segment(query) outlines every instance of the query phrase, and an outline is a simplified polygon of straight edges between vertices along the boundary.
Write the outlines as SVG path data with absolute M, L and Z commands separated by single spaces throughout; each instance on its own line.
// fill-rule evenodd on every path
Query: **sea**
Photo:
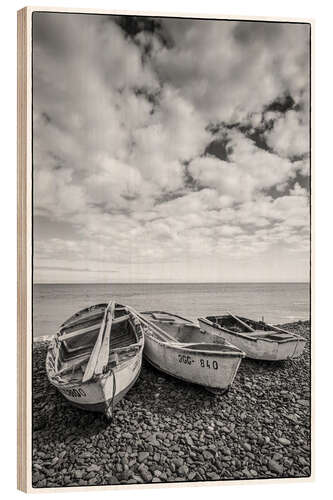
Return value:
M 140 311 L 156 310 L 172 312 L 196 321 L 198 317 L 219 314 L 229 311 L 235 314 L 258 320 L 263 318 L 268 323 L 278 324 L 310 319 L 310 288 L 308 283 L 173 283 L 93 284 L 33 284 L 33 340 L 51 337 L 65 320 L 79 310 L 94 304 L 108 302 L 112 299 L 119 303 L 128 305 Z

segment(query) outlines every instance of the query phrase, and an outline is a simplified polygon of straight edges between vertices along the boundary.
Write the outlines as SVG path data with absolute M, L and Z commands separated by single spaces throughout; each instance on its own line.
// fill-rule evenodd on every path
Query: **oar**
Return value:
M 102 343 L 108 311 L 112 304 L 111 300 L 106 308 L 97 339 L 91 354 L 83 377 L 81 382 L 86 382 L 91 379 L 94 373 L 98 357 Z
M 95 369 L 95 373 L 98 374 L 104 373 L 103 372 L 104 367 L 107 366 L 109 358 L 110 346 L 111 327 L 112 327 L 114 312 L 115 307 L 115 303 L 113 301 L 110 308 L 108 311 L 107 315 L 105 332 L 102 344 L 99 353 Z
M 228 310 L 228 314 L 237 321 L 249 330 L 249 331 L 254 332 L 255 332 L 255 330 L 247 324 L 241 320 L 241 319 L 234 315 L 230 312 Z

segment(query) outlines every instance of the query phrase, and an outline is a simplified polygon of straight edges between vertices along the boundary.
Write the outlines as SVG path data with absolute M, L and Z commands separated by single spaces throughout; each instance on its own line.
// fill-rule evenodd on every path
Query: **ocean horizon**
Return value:
M 212 314 L 220 314 L 227 311 L 246 316 L 253 319 L 263 319 L 270 323 L 284 323 L 309 319 L 310 313 L 310 285 L 306 282 L 190 282 L 186 283 L 176 282 L 135 282 L 127 283 L 35 283 L 33 287 L 33 339 L 52 336 L 63 322 L 70 316 L 81 309 L 100 302 L 107 302 L 112 298 L 118 302 L 131 306 L 139 311 L 148 310 L 162 310 L 179 314 L 195 321 L 200 316 L 206 316 Z

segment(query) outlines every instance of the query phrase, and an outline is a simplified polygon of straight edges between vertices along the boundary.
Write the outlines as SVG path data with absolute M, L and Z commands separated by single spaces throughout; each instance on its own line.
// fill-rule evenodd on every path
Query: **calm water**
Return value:
M 265 321 L 273 323 L 282 323 L 309 319 L 309 285 L 304 283 L 203 283 L 201 284 L 48 284 L 35 284 L 33 292 L 33 330 L 34 338 L 53 335 L 61 323 L 74 313 L 83 308 L 101 302 L 108 302 L 112 296 L 116 301 L 132 306 L 140 311 L 152 309 L 177 313 L 193 320 L 200 316 L 222 313 L 228 311 L 255 319 L 260 319 L 264 316 Z

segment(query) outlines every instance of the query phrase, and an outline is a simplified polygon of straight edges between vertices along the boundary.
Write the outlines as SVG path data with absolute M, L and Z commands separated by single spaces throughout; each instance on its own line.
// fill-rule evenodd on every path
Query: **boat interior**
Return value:
M 186 343 L 190 342 L 197 343 L 208 343 L 216 344 L 224 344 L 224 339 L 218 337 L 214 335 L 210 335 L 201 331 L 199 327 L 193 324 L 169 324 L 164 322 L 162 323 L 157 323 L 160 327 L 174 338 L 177 342 Z
M 212 322 L 217 324 L 223 328 L 236 333 L 241 333 L 257 338 L 264 338 L 268 340 L 286 340 L 295 338 L 294 334 L 281 330 L 282 331 L 272 329 L 272 326 L 260 321 L 256 321 L 239 316 L 235 317 L 231 315 L 224 315 L 222 316 L 208 316 L 207 319 Z
M 82 311 L 65 322 L 61 327 L 57 338 L 59 343 L 58 356 L 58 373 L 64 374 L 65 372 L 84 371 L 94 347 L 98 337 L 107 304 L 103 304 Z M 137 330 L 126 308 L 116 304 L 114 311 L 110 335 L 109 352 L 109 362 L 116 361 L 117 363 L 125 360 L 135 354 L 136 349 L 126 349 L 139 341 Z M 115 352 L 117 356 L 111 356 Z
M 158 331 L 153 330 L 153 334 L 161 340 L 172 342 L 191 344 L 188 347 L 192 349 L 210 350 L 214 351 L 219 350 L 230 350 L 230 345 L 225 343 L 225 339 L 222 337 L 204 332 L 201 331 L 199 327 L 190 321 L 179 317 L 164 313 L 163 317 L 161 313 L 142 313 L 142 316 L 158 327 Z

